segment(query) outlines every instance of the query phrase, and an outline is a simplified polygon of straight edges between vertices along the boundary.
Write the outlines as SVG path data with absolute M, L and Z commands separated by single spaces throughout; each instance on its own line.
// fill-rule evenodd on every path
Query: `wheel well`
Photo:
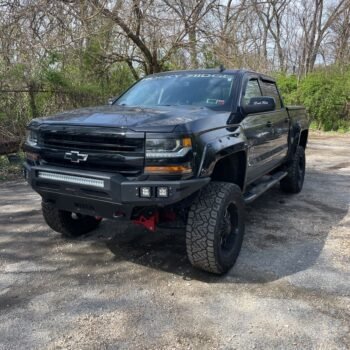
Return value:
M 225 157 L 219 160 L 216 164 L 212 173 L 211 177 L 213 181 L 221 181 L 233 183 L 239 186 L 243 191 L 245 181 L 246 163 L 246 156 L 245 152 L 238 152 L 231 155 Z
M 301 132 L 299 141 L 299 145 L 303 147 L 305 150 L 306 148 L 306 147 L 308 139 L 308 130 L 305 130 Z

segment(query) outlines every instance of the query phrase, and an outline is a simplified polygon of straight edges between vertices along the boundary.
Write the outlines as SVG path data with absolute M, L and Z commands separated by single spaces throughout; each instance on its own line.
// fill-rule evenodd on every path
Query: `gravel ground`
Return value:
M 247 208 L 246 235 L 241 254 L 234 268 L 222 278 L 193 270 L 185 257 L 184 232 L 161 231 L 149 234 L 140 228 L 105 220 L 97 231 L 76 241 L 65 240 L 45 226 L 40 211 L 40 198 L 22 181 L 1 183 L 0 188 L 0 349 L 185 349 L 253 349 L 268 348 L 291 349 L 350 349 L 350 343 L 350 137 L 313 135 L 307 153 L 308 164 L 305 186 L 301 194 L 293 196 L 282 194 L 277 186 Z

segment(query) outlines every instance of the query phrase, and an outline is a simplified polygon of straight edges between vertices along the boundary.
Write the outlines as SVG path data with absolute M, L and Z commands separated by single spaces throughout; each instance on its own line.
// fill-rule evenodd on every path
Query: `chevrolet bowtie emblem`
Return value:
M 69 160 L 74 163 L 77 163 L 86 161 L 88 157 L 88 154 L 82 154 L 77 151 L 69 151 L 71 152 L 66 152 L 64 158 L 65 159 Z

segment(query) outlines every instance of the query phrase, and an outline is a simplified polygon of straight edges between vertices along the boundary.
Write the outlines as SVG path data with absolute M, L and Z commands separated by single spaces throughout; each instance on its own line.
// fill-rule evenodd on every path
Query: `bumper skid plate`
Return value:
M 59 209 L 95 216 L 110 218 L 120 217 L 122 212 L 124 217 L 130 219 L 134 207 L 147 206 L 154 206 L 163 207 L 181 201 L 200 189 L 210 181 L 210 178 L 198 178 L 186 180 L 166 181 L 141 181 L 129 180 L 125 177 L 119 174 L 81 171 L 51 166 L 34 166 L 24 163 L 24 172 L 27 180 L 34 190 L 40 194 L 44 200 L 51 201 Z M 151 197 L 140 197 L 140 188 L 150 187 Z M 166 188 L 168 189 L 168 197 L 157 197 L 158 188 Z

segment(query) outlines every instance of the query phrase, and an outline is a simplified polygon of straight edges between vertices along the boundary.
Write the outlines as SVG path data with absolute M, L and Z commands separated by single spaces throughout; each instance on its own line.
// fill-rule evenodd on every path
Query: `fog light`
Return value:
M 140 197 L 144 197 L 149 198 L 151 197 L 151 187 L 141 187 L 140 190 Z
M 168 187 L 158 187 L 157 190 L 157 197 L 160 197 L 165 198 L 169 196 L 169 194 Z

